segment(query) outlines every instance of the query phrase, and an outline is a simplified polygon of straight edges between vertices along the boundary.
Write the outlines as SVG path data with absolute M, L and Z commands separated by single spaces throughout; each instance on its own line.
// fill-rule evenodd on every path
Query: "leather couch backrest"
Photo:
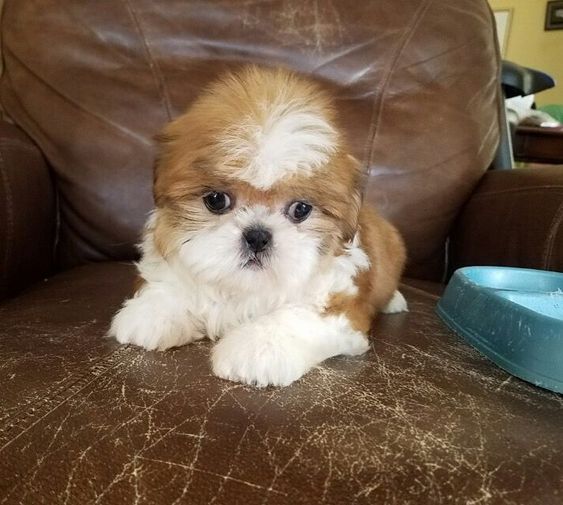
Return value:
M 286 66 L 318 77 L 336 86 L 341 114 L 356 152 L 370 174 L 365 196 L 402 229 L 410 255 L 409 274 L 424 278 L 440 277 L 445 239 L 454 217 L 493 157 L 498 139 L 498 57 L 492 17 L 486 0 L 390 0 L 368 1 L 332 0 L 208 0 L 204 1 L 104 0 L 6 0 L 2 20 L 4 67 L 0 90 L 4 111 L 37 142 L 55 171 L 60 199 L 59 260 L 63 267 L 97 260 L 134 258 L 143 223 L 153 204 L 151 190 L 154 151 L 153 138 L 163 125 L 189 105 L 203 86 L 225 68 L 243 62 Z

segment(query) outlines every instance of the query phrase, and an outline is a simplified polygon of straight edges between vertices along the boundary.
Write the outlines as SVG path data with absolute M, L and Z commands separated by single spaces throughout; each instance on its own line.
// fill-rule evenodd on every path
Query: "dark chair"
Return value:
M 500 142 L 493 168 L 504 169 L 513 168 L 515 159 L 519 161 L 537 161 L 545 163 L 563 163 L 563 150 L 561 142 L 563 138 L 558 130 L 546 130 L 545 128 L 529 127 L 508 124 L 505 116 L 505 124 L 501 131 Z M 513 62 L 503 60 L 501 70 L 501 86 L 505 98 L 509 98 L 532 95 L 556 86 L 554 79 L 546 73 L 519 65 Z

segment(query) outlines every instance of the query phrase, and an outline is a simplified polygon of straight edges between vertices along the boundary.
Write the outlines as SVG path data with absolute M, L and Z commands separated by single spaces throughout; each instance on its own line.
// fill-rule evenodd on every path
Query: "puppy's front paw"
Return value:
M 276 386 L 287 386 L 299 378 L 309 370 L 313 364 L 305 346 L 299 346 L 295 344 L 289 335 L 277 335 L 260 326 L 254 328 L 249 324 L 226 335 L 214 348 L 212 354 L 212 366 L 214 374 L 224 379 L 248 384 L 260 387 L 271 385 Z
M 369 350 L 369 342 L 366 336 L 362 332 L 351 330 L 346 333 L 342 333 L 342 347 L 341 354 L 349 356 L 357 356 L 363 354 Z
M 403 295 L 397 290 L 393 293 L 393 296 L 386 306 L 381 312 L 385 314 L 392 314 L 402 312 L 408 312 L 408 306 L 406 301 Z
M 190 321 L 187 313 L 176 310 L 170 300 L 142 294 L 127 301 L 119 312 L 114 317 L 108 335 L 123 344 L 133 344 L 149 350 L 165 350 L 169 348 L 181 346 L 193 341 L 203 338 Z

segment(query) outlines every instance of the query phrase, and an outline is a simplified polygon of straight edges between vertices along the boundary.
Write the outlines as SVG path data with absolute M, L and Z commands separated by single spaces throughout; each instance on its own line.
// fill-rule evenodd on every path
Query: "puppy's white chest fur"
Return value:
M 150 232 L 143 246 L 143 259 L 137 267 L 147 283 L 134 297 L 127 301 L 114 319 L 110 332 L 120 343 L 132 343 L 148 349 L 164 349 L 183 345 L 207 336 L 212 339 L 221 338 L 213 349 L 212 362 L 213 369 L 217 376 L 260 386 L 271 385 L 287 385 L 303 375 L 313 366 L 332 356 L 340 354 L 356 355 L 364 353 L 369 346 L 363 334 L 353 329 L 345 316 L 322 315 L 327 300 L 334 292 L 354 294 L 354 276 L 370 263 L 356 240 L 341 256 L 325 259 L 309 276 L 297 282 L 293 276 L 268 283 L 268 276 L 252 290 L 237 291 L 231 288 L 199 281 L 184 269 L 180 261 L 165 260 L 155 251 Z
M 347 247 L 341 256 L 324 258 L 307 278 L 296 279 L 288 275 L 284 278 L 267 276 L 257 272 L 257 281 L 253 288 L 236 289 L 233 285 L 224 286 L 219 283 L 208 283 L 192 275 L 183 265 L 180 259 L 176 257 L 165 260 L 155 250 L 150 231 L 143 245 L 143 259 L 138 266 L 141 274 L 148 283 L 141 293 L 154 290 L 154 286 L 159 286 L 158 291 L 167 290 L 167 296 L 162 295 L 166 305 L 175 304 L 178 316 L 189 320 L 198 339 L 202 334 L 213 340 L 221 337 L 237 327 L 253 321 L 282 307 L 307 307 L 317 312 L 322 313 L 330 296 L 337 293 L 353 295 L 358 291 L 353 279 L 359 272 L 369 268 L 369 260 L 361 247 L 357 238 Z M 145 296 L 149 304 L 155 303 L 155 297 Z M 147 307 L 148 311 L 153 311 L 155 307 Z M 177 342 L 181 345 L 186 342 Z

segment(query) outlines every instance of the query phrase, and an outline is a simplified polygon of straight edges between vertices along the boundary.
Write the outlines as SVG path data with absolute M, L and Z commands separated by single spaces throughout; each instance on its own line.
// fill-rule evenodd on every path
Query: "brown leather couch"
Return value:
M 563 500 L 563 398 L 516 379 L 496 367 L 444 327 L 433 312 L 447 272 L 467 264 L 497 264 L 563 270 L 563 170 L 555 169 L 488 171 L 499 140 L 498 56 L 491 14 L 485 0 L 276 1 L 6 0 L 2 20 L 4 70 L 0 90 L 6 122 L 0 126 L 0 423 L 0 503 L 46 504 L 126 503 L 251 504 L 444 503 L 560 504 Z M 150 207 L 154 134 L 191 102 L 203 85 L 223 69 L 247 61 L 271 65 L 280 64 L 315 75 L 333 85 L 356 152 L 369 174 L 365 197 L 400 227 L 408 243 L 410 262 L 402 289 L 410 304 L 410 313 L 379 317 L 373 326 L 372 351 L 359 358 L 333 358 L 289 388 L 259 390 L 215 378 L 210 372 L 207 342 L 159 354 L 121 346 L 103 337 L 111 317 L 131 289 L 136 242 Z

